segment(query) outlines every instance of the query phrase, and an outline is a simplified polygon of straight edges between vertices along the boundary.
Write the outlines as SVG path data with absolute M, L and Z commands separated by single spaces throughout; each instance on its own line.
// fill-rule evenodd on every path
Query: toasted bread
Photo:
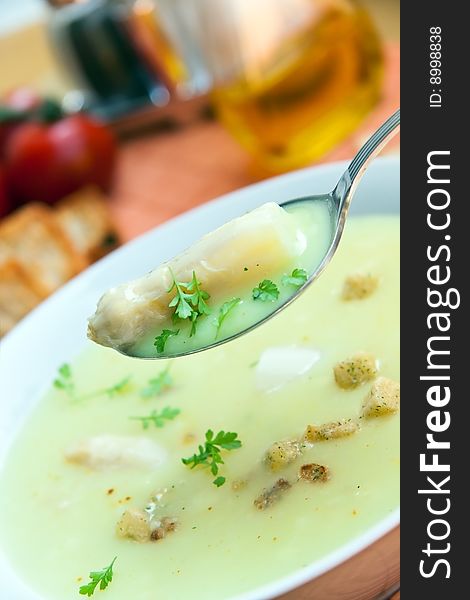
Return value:
M 20 264 L 32 279 L 40 280 L 43 294 L 48 295 L 86 266 L 86 262 L 65 234 L 56 221 L 53 212 L 48 206 L 40 204 L 30 204 L 17 211 L 0 223 L 0 264 L 13 258 Z
M 111 219 L 105 198 L 97 188 L 87 187 L 65 198 L 57 204 L 56 218 L 59 225 L 75 247 L 76 251 L 83 255 L 90 264 L 114 248 L 118 240 L 115 227 Z
M 32 277 L 24 267 L 16 259 L 11 259 L 0 265 L 0 337 L 8 332 L 22 317 L 36 306 L 44 297 L 44 290 L 36 278 Z

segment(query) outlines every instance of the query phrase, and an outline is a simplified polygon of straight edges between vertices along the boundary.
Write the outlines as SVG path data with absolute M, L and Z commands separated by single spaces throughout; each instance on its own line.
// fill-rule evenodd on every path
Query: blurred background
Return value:
M 352 157 L 371 132 L 399 105 L 399 1 L 393 0 L 0 0 L 0 335 L 8 331 L 27 312 L 68 279 L 113 248 L 169 218 L 211 198 L 269 176 L 313 164 Z M 398 141 L 386 151 L 397 152 Z

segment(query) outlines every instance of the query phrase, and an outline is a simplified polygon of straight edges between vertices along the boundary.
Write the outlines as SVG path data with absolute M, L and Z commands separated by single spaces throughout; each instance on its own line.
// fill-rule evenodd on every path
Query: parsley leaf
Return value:
M 180 410 L 176 408 L 172 408 L 167 406 L 168 407 L 163 408 L 161 412 L 154 410 L 149 415 L 145 416 L 136 416 L 128 417 L 132 420 L 136 420 L 141 421 L 144 429 L 148 429 L 151 424 L 152 424 L 159 428 L 163 428 L 167 420 L 173 420 L 176 416 L 180 414 Z
M 205 435 L 205 442 L 204 446 L 198 445 L 198 454 L 194 454 L 190 457 L 181 459 L 183 463 L 192 469 L 199 465 L 209 468 L 213 476 L 218 475 L 219 469 L 219 464 L 225 464 L 220 454 L 222 449 L 229 450 L 233 450 L 241 447 L 242 443 L 238 438 L 238 434 L 234 432 L 219 431 L 215 437 L 213 431 L 209 429 Z M 226 478 L 219 476 L 213 482 L 218 488 L 225 483 Z
M 193 310 L 188 301 L 192 295 L 184 291 L 185 284 L 181 282 L 177 282 L 172 273 L 173 283 L 167 292 L 171 292 L 174 288 L 176 292 L 174 297 L 169 304 L 169 307 L 175 307 L 173 318 L 174 323 L 178 319 L 185 319 L 191 317 Z
M 274 301 L 278 299 L 279 295 L 279 290 L 275 283 L 270 280 L 265 279 L 261 282 L 252 291 L 252 296 L 253 300 L 270 301 Z
M 104 389 L 103 392 L 107 394 L 110 398 L 123 392 L 129 383 L 132 377 L 133 376 L 129 375 L 128 376 L 124 378 L 114 385 Z
M 211 297 L 208 293 L 200 288 L 200 283 L 197 278 L 193 270 L 191 283 L 177 282 L 172 273 L 173 282 L 168 292 L 171 292 L 174 288 L 176 291 L 175 295 L 169 304 L 169 307 L 176 307 L 172 317 L 174 323 L 181 319 L 189 319 L 191 323 L 190 337 L 196 334 L 197 319 L 203 315 L 208 315 L 211 311 L 207 305 L 206 300 Z
M 163 353 L 164 351 L 167 340 L 172 336 L 178 335 L 180 330 L 175 330 L 163 329 L 160 335 L 155 338 L 154 343 L 155 348 L 156 346 L 157 353 Z
M 93 595 L 96 588 L 99 583 L 99 589 L 102 590 L 106 589 L 109 584 L 112 580 L 113 576 L 113 566 L 117 558 L 116 556 L 109 566 L 105 567 L 99 571 L 91 571 L 89 574 L 90 582 L 84 585 L 79 588 L 79 592 L 81 595 L 85 595 L 89 597 Z
M 173 380 L 169 372 L 169 366 L 158 374 L 157 377 L 153 378 L 148 381 L 148 386 L 144 388 L 141 392 L 141 396 L 145 398 L 149 398 L 163 394 L 165 391 L 173 385 Z
M 219 311 L 219 315 L 214 322 L 217 327 L 216 334 L 215 338 L 217 338 L 222 324 L 226 317 L 236 306 L 242 302 L 241 298 L 233 298 L 222 305 Z
M 187 290 L 191 292 L 190 300 L 192 305 L 195 310 L 200 315 L 206 314 L 207 315 L 211 313 L 211 311 L 208 307 L 205 301 L 211 297 L 207 292 L 200 289 L 200 283 L 197 278 L 194 270 L 192 276 L 192 281 L 186 285 Z
M 284 275 L 281 280 L 282 284 L 286 286 L 291 285 L 299 288 L 306 282 L 308 278 L 308 274 L 306 270 L 299 268 L 295 268 L 292 272 L 290 276 Z
M 63 391 L 71 397 L 74 398 L 75 396 L 75 384 L 73 380 L 72 370 L 68 363 L 64 363 L 59 367 L 57 376 L 53 383 L 54 387 Z
M 110 398 L 125 392 L 128 385 L 132 377 L 130 374 L 113 385 L 106 388 L 96 389 L 84 394 L 77 394 L 77 392 L 73 378 L 72 370 L 69 364 L 63 364 L 58 370 L 58 375 L 53 382 L 54 387 L 64 392 L 74 401 L 84 401 L 106 395 Z

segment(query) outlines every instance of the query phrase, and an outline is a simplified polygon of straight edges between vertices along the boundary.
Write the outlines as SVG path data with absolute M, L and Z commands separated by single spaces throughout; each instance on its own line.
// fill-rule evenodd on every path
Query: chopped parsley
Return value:
M 166 345 L 167 341 L 170 337 L 178 335 L 180 330 L 163 329 L 160 335 L 155 338 L 154 343 L 155 348 L 156 346 L 157 353 L 163 353 Z
M 242 302 L 241 298 L 233 298 L 222 305 L 219 311 L 218 317 L 214 321 L 217 327 L 216 334 L 215 338 L 217 338 L 221 327 L 224 321 L 227 316 L 236 306 Z
M 197 278 L 193 270 L 191 283 L 177 282 L 172 273 L 173 282 L 168 292 L 175 290 L 175 295 L 169 304 L 170 308 L 174 307 L 174 312 L 172 316 L 174 324 L 179 320 L 189 319 L 191 323 L 190 337 L 195 335 L 197 320 L 203 315 L 207 315 L 211 312 L 205 301 L 211 297 L 208 293 L 200 288 L 200 283 Z
M 207 305 L 205 301 L 211 297 L 207 292 L 200 289 L 200 283 L 197 278 L 194 270 L 192 276 L 192 281 L 186 285 L 187 289 L 192 293 L 190 297 L 190 301 L 193 307 L 199 315 L 210 314 L 211 311 Z
M 161 428 L 165 425 L 167 421 L 172 420 L 182 412 L 178 409 L 167 406 L 160 411 L 153 410 L 150 415 L 144 416 L 134 416 L 128 417 L 132 420 L 136 420 L 141 421 L 144 429 L 148 429 L 152 423 L 155 427 Z
M 111 398 L 126 391 L 131 378 L 130 374 L 115 384 L 105 388 L 94 390 L 88 393 L 78 395 L 75 384 L 71 367 L 68 363 L 64 363 L 58 370 L 58 374 L 53 383 L 54 387 L 60 390 L 69 396 L 72 400 L 81 401 L 105 395 Z
M 219 431 L 215 437 L 213 431 L 209 429 L 205 435 L 205 444 L 198 447 L 198 454 L 194 454 L 190 457 L 181 459 L 183 463 L 192 469 L 199 465 L 209 468 L 213 476 L 219 475 L 219 464 L 224 464 L 221 454 L 221 449 L 229 450 L 233 450 L 241 447 L 242 443 L 238 438 L 238 434 L 234 432 Z M 220 488 L 226 481 L 225 477 L 219 476 L 214 479 L 213 484 Z
M 103 392 L 111 398 L 124 392 L 130 381 L 132 377 L 129 375 L 117 383 L 109 387 L 104 389 Z M 101 394 L 98 391 L 97 394 Z
M 93 595 L 96 588 L 99 583 L 99 589 L 102 590 L 106 589 L 109 584 L 112 580 L 113 576 L 113 566 L 117 558 L 116 556 L 109 566 L 105 567 L 99 571 L 91 571 L 89 574 L 90 582 L 84 585 L 79 588 L 79 592 L 81 595 L 85 595 L 89 597 Z
M 275 283 L 270 280 L 265 279 L 261 282 L 252 291 L 252 296 L 253 300 L 270 301 L 274 301 L 278 299 L 279 295 L 279 290 Z
M 147 386 L 141 392 L 141 397 L 148 398 L 158 396 L 162 394 L 167 390 L 173 386 L 173 380 L 169 371 L 169 366 L 161 372 L 154 378 L 150 379 Z
M 290 275 L 284 275 L 281 280 L 282 284 L 286 286 L 290 285 L 299 288 L 306 283 L 308 278 L 308 274 L 306 270 L 299 268 L 295 268 Z
M 76 397 L 75 396 L 75 384 L 73 380 L 72 370 L 68 363 L 64 363 L 59 367 L 57 375 L 53 382 L 54 387 L 64 392 L 72 398 Z

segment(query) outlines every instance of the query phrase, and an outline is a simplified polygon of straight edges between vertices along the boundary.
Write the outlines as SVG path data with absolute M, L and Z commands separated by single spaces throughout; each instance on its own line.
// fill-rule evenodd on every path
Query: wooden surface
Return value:
M 126 241 L 168 219 L 212 198 L 247 185 L 256 181 L 249 158 L 245 152 L 217 122 L 200 120 L 182 129 L 171 132 L 143 136 L 123 144 L 111 205 L 113 213 L 123 240 Z M 323 162 L 351 158 L 374 129 L 399 106 L 399 48 L 394 44 L 386 48 L 386 72 L 382 101 L 355 133 L 325 158 Z M 397 151 L 398 139 L 395 137 L 394 145 L 387 148 L 387 152 Z
M 279 597 L 280 600 L 385 600 L 390 591 L 398 588 L 400 567 L 399 560 L 400 530 L 398 526 L 362 551 L 355 554 L 350 558 L 333 569 L 299 587 Z

